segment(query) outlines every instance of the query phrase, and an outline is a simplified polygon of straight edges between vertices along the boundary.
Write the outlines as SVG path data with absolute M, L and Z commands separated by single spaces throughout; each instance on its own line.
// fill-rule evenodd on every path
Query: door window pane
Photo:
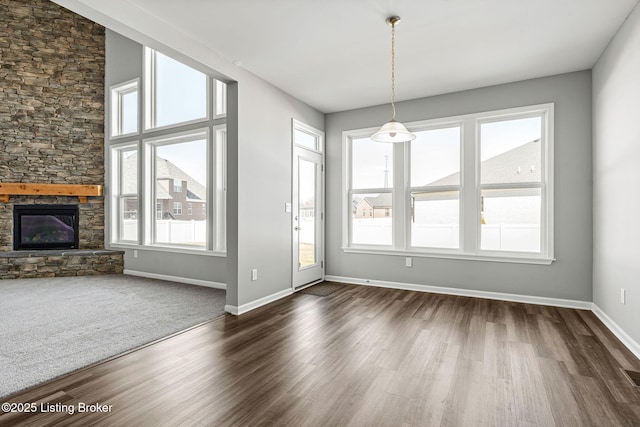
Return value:
M 157 207 L 154 242 L 158 243 L 182 245 L 204 249 L 206 245 L 207 228 L 206 215 L 183 218 L 183 203 L 206 203 L 207 192 L 206 185 L 206 177 L 207 139 L 203 138 L 189 141 L 161 145 L 156 143 L 155 152 L 156 199 L 154 203 Z M 183 183 L 178 192 L 173 183 L 179 181 Z
M 351 199 L 352 209 L 352 219 L 351 223 L 352 243 L 364 245 L 392 245 L 392 193 L 381 193 L 379 194 L 354 194 Z
M 481 249 L 488 250 L 530 252 L 540 252 L 541 248 L 541 188 L 528 188 L 524 189 L 514 189 L 482 190 L 481 234 Z
M 391 188 L 393 185 L 393 144 L 375 142 L 368 138 L 359 138 L 352 141 L 352 188 L 357 189 L 382 188 Z
M 411 246 L 416 247 L 443 248 L 458 248 L 460 239 L 459 214 L 459 191 L 448 191 L 444 192 L 411 192 Z
M 299 229 L 298 233 L 299 239 L 299 269 L 316 263 L 316 197 L 316 185 L 317 165 L 313 162 L 302 159 L 299 159 L 298 166 L 298 189 L 299 193 L 298 198 L 299 203 L 298 210 L 299 219 L 298 224 Z
M 460 157 L 461 135 L 460 127 L 445 128 L 416 132 L 416 139 L 411 142 L 411 187 L 439 186 L 450 185 L 460 185 Z
M 542 121 L 541 117 L 529 118 L 486 123 L 481 124 L 481 184 L 487 184 L 541 182 L 541 143 Z
M 302 131 L 295 128 L 294 133 L 294 140 L 296 145 L 313 150 L 318 150 L 318 138 L 315 136 Z

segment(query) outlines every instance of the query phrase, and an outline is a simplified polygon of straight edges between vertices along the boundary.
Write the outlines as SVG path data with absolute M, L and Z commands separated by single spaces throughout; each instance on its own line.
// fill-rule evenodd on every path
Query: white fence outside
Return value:
M 156 220 L 155 225 L 156 233 L 156 237 L 155 241 L 159 243 L 188 244 L 194 244 L 203 245 L 206 241 L 206 220 L 199 221 L 161 220 Z M 137 240 L 137 221 L 133 220 L 123 220 L 123 240 Z
M 540 226 L 535 224 L 491 224 L 482 226 L 482 250 L 514 251 L 523 252 L 540 252 Z M 455 248 L 459 247 L 459 226 L 455 224 L 412 224 L 412 247 Z M 352 243 L 359 245 L 392 245 L 392 227 L 390 218 L 380 218 L 358 219 L 354 218 L 352 222 Z

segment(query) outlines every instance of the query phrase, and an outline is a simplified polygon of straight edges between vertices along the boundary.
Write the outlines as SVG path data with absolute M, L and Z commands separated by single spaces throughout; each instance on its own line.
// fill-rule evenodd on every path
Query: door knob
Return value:
M 295 225 L 294 230 L 297 231 L 301 230 L 301 228 L 297 226 L 296 227 Z

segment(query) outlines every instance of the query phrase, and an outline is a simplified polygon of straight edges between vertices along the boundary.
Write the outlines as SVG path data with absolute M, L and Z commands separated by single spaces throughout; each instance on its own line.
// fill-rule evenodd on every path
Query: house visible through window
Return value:
M 182 214 L 182 203 L 180 202 L 173 202 L 173 214 L 177 216 L 181 216 Z
M 426 256 L 478 257 L 500 260 L 504 259 L 548 263 L 553 257 L 553 104 L 534 106 L 412 123 L 408 125 L 417 138 L 410 142 L 395 144 L 378 143 L 370 140 L 371 129 L 345 133 L 344 152 L 347 159 L 345 175 L 347 179 L 344 206 L 352 207 L 345 214 L 343 237 L 345 251 L 393 251 L 414 253 Z

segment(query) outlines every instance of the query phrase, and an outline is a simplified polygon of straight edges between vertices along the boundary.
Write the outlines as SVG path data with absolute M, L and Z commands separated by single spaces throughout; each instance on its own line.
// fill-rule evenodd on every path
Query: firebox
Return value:
M 13 236 L 14 250 L 75 249 L 79 247 L 79 211 L 77 205 L 14 205 L 14 232 Z

